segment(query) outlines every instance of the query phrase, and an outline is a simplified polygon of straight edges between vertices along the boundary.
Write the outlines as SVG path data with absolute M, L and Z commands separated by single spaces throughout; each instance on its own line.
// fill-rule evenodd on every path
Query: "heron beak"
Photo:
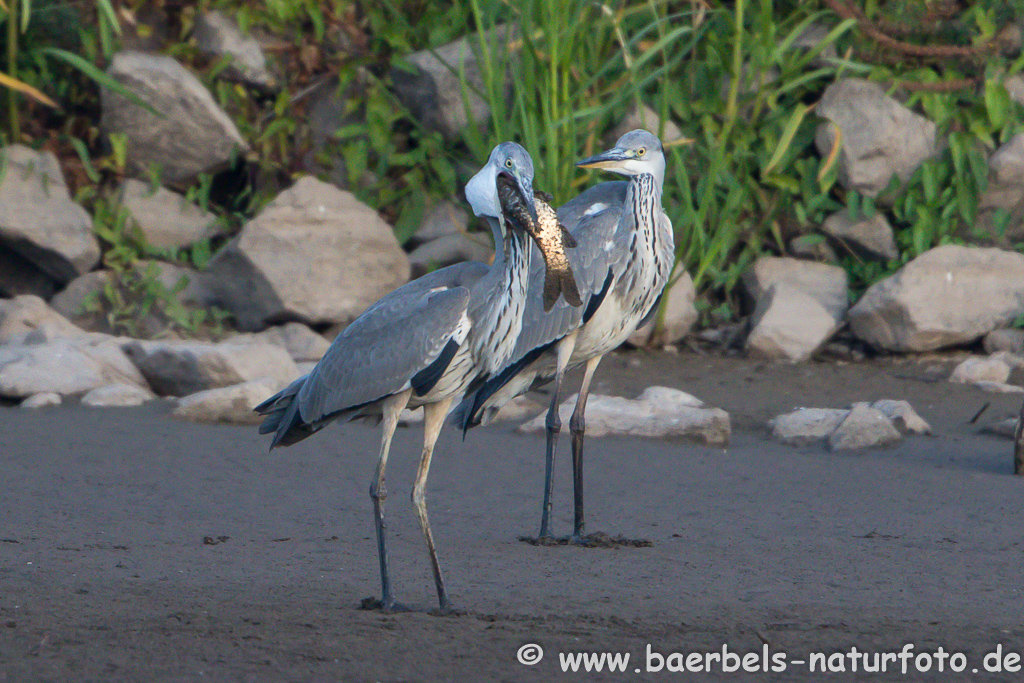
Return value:
M 632 150 L 620 148 L 613 148 L 600 154 L 583 159 L 576 162 L 576 166 L 581 168 L 612 169 L 620 168 L 622 164 L 634 158 L 636 153 Z
M 534 223 L 538 222 L 538 216 L 536 212 L 532 187 L 532 183 L 527 181 L 514 171 L 510 172 L 503 169 L 498 173 L 514 181 L 515 188 L 527 209 Z

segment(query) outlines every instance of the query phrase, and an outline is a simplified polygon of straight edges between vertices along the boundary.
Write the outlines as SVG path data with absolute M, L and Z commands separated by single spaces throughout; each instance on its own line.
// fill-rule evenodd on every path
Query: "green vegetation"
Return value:
M 664 203 L 677 231 L 677 256 L 696 281 L 706 322 L 731 319 L 742 311 L 736 286 L 741 272 L 760 254 L 784 254 L 790 238 L 815 233 L 825 216 L 842 209 L 865 217 L 882 210 L 894 228 L 901 258 L 890 263 L 867 262 L 842 252 L 854 294 L 929 248 L 948 242 L 993 243 L 1016 249 L 1003 212 L 979 220 L 979 196 L 988 183 L 987 156 L 1023 128 L 1024 110 L 1009 97 L 1002 80 L 1024 69 L 1024 58 L 1007 27 L 1024 22 L 1024 0 L 926 4 L 909 0 L 736 0 L 732 3 L 667 0 L 550 0 L 435 2 L 424 0 L 204 0 L 190 4 L 100 0 L 87 6 L 58 0 L 0 0 L 6 60 L 4 138 L 55 150 L 79 199 L 93 212 L 107 252 L 105 263 L 127 266 L 154 253 L 118 227 L 104 202 L 124 169 L 123 142 L 102 140 L 98 128 L 98 91 L 108 59 L 124 40 L 150 38 L 155 28 L 142 19 L 155 13 L 167 35 L 161 50 L 183 61 L 202 78 L 254 148 L 241 172 L 200 179 L 189 192 L 236 229 L 315 159 L 391 222 L 402 242 L 413 234 L 429 202 L 458 194 L 471 169 L 502 139 L 520 140 L 538 160 L 537 186 L 563 201 L 596 178 L 578 173 L 572 161 L 605 146 L 605 132 L 635 105 L 648 104 L 664 122 L 673 121 L 694 144 L 670 146 Z M 826 86 L 841 76 L 872 79 L 938 125 L 945 148 L 902 186 L 895 182 L 878 198 L 863 197 L 837 183 L 837 152 L 820 156 L 814 146 L 816 104 Z M 412 117 L 389 88 L 392 71 L 408 68 L 404 56 L 468 35 L 484 76 L 480 94 L 497 113 L 485 127 L 467 126 L 460 140 L 447 140 Z M 199 13 L 213 8 L 231 15 L 241 27 L 270 37 L 268 52 L 284 77 L 277 92 L 247 87 L 221 77 L 228 62 L 199 55 L 190 37 Z M 317 150 L 307 117 L 313 94 L 333 87 L 346 104 L 328 144 Z M 216 241 L 173 257 L 201 266 L 222 243 Z M 160 306 L 177 299 L 151 288 L 142 278 Z M 197 327 L 187 315 L 172 313 L 184 329 Z M 42 104 L 40 95 L 61 103 L 61 110 Z M 475 87 L 463 77 L 466 98 Z

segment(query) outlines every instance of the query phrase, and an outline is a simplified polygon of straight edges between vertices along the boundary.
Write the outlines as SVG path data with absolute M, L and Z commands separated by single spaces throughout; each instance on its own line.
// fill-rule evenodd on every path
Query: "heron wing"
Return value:
M 411 387 L 414 378 L 443 355 L 450 341 L 462 342 L 454 337 L 464 319 L 470 296 L 469 286 L 486 272 L 487 266 L 473 263 L 456 265 L 436 271 L 407 284 L 384 297 L 368 309 L 338 336 L 304 383 L 297 396 L 299 415 L 304 422 L 312 423 L 339 412 L 375 401 Z

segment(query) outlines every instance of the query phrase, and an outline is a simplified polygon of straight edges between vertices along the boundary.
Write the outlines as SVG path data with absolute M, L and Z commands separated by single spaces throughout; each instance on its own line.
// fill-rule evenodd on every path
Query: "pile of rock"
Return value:
M 783 443 L 796 446 L 820 444 L 827 444 L 830 451 L 853 450 L 890 445 L 900 441 L 904 435 L 926 435 L 931 433 L 930 425 L 918 415 L 907 401 L 897 400 L 879 400 L 872 403 L 855 403 L 850 409 L 802 408 L 790 413 L 773 418 L 768 424 L 772 437 Z

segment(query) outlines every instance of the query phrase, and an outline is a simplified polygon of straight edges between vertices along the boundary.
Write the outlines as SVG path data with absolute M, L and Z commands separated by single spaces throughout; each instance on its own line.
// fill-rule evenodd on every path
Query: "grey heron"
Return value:
M 627 183 L 602 183 L 558 209 L 558 216 L 571 230 L 578 245 L 569 256 L 583 300 L 581 308 L 570 307 L 561 302 L 545 313 L 540 304 L 539 273 L 532 272 L 521 333 L 514 355 L 514 361 L 472 394 L 465 397 L 453 417 L 465 430 L 487 421 L 505 403 L 536 385 L 555 380 L 546 422 L 545 488 L 539 539 L 546 542 L 553 539 L 550 522 L 554 459 L 561 422 L 558 411 L 560 390 L 565 370 L 585 363 L 581 388 L 569 426 L 572 437 L 574 495 L 574 531 L 571 540 L 580 544 L 585 530 L 582 471 L 586 405 L 593 375 L 604 355 L 621 345 L 636 328 L 644 325 L 653 316 L 674 264 L 674 237 L 671 222 L 660 205 L 666 162 L 660 140 L 646 130 L 634 130 L 622 136 L 612 149 L 577 162 L 581 168 L 600 168 L 631 177 Z
M 505 142 L 494 148 L 485 166 L 466 184 L 466 197 L 476 214 L 486 217 L 495 235 L 496 255 L 493 265 L 461 263 L 433 272 L 403 286 L 373 304 L 336 338 L 313 371 L 255 408 L 265 418 L 259 433 L 275 433 L 271 447 L 293 444 L 314 434 L 335 419 L 379 418 L 384 424 L 377 466 L 371 487 L 382 589 L 381 600 L 366 603 L 390 611 L 401 608 L 395 601 L 389 576 L 384 515 L 386 466 L 392 438 L 403 408 L 424 407 L 424 444 L 411 495 L 428 551 L 441 612 L 451 609 L 426 511 L 425 489 L 435 443 L 453 401 L 462 396 L 473 383 L 493 375 L 510 361 L 521 326 L 531 257 L 527 236 L 518 222 L 506 220 L 498 194 L 499 181 L 511 182 L 534 219 L 533 166 L 529 154 L 517 143 Z

